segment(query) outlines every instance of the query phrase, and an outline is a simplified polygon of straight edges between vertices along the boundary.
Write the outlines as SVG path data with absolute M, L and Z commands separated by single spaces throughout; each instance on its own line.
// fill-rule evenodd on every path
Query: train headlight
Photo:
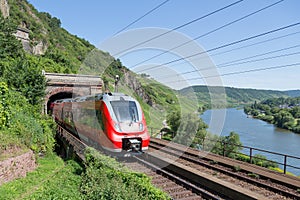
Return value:
M 122 131 L 119 124 L 116 123 L 114 126 L 116 131 L 118 132 L 122 132 Z
M 143 131 L 144 127 L 142 123 L 140 123 L 139 126 L 139 130 L 142 131 Z

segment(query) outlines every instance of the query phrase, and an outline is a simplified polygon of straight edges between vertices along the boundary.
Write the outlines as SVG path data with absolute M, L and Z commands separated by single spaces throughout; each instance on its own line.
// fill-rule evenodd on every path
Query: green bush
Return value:
M 32 105 L 36 105 L 41 102 L 41 99 L 45 96 L 46 82 L 45 78 L 42 74 L 42 68 L 39 64 L 39 59 L 29 55 L 24 58 L 16 59 L 12 61 L 9 69 L 4 71 L 3 76 L 7 83 L 9 88 L 13 89 L 19 92 L 27 98 L 28 102 L 32 104 Z
M 8 126 L 9 125 L 10 115 L 11 114 L 9 109 L 8 106 L 8 100 L 7 102 L 8 92 L 9 92 L 7 84 L 4 82 L 0 82 L 0 129 L 4 129 L 3 128 Z
M 250 157 L 246 155 L 241 154 L 237 154 L 235 158 L 236 159 L 241 161 L 250 163 Z
M 54 126 L 55 126 L 53 121 L 49 116 L 41 116 L 39 106 L 34 106 L 29 103 L 25 97 L 18 92 L 8 89 L 6 84 L 4 82 L 0 82 L 0 127 L 1 133 L 6 140 L 0 147 L 3 150 L 8 147 L 17 144 L 17 146 L 22 146 L 26 145 L 29 149 L 30 148 L 36 152 L 52 152 L 55 142 L 54 138 L 55 132 Z M 12 140 L 9 143 L 9 138 Z
M 266 156 L 260 155 L 261 154 L 257 154 L 255 155 L 254 155 L 252 160 L 253 164 L 255 164 L 259 166 L 266 167 L 266 168 L 271 167 L 275 168 L 278 167 L 278 164 L 274 162 L 267 160 Z
M 115 160 L 109 157 L 102 155 L 94 149 L 89 148 L 86 152 L 86 171 L 83 177 L 82 186 L 81 184 L 80 190 L 83 194 L 84 198 L 82 199 L 90 199 L 88 200 L 97 199 L 138 199 L 170 199 L 167 195 L 152 185 L 149 178 L 145 175 L 140 173 L 136 173 L 131 171 L 123 166 Z

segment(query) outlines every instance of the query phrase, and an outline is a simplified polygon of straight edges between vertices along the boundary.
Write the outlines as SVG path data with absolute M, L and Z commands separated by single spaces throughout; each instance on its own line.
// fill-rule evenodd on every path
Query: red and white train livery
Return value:
M 58 100 L 54 102 L 53 111 L 53 115 L 56 121 L 70 131 L 85 143 L 90 146 L 100 149 L 104 149 L 109 152 L 115 153 L 142 152 L 148 149 L 150 138 L 147 128 L 145 119 L 139 102 L 130 96 L 120 93 L 106 93 L 87 96 L 68 99 Z

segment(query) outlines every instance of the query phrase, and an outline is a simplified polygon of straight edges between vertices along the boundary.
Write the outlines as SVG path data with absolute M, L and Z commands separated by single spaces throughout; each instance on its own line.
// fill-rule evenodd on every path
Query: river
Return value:
M 243 111 L 243 109 L 229 108 L 228 109 L 218 110 L 226 114 L 223 128 L 221 130 L 220 134 L 223 136 L 229 135 L 232 130 L 240 135 L 240 140 L 244 146 L 248 146 L 251 147 L 293 156 L 300 157 L 300 134 L 296 134 L 292 132 L 285 130 L 277 128 L 273 125 L 268 123 L 261 120 L 248 117 Z M 209 124 L 215 121 L 211 117 L 214 110 L 206 110 L 201 117 L 205 123 Z M 269 159 L 278 161 L 283 164 L 284 158 L 280 156 L 259 152 L 253 151 L 254 154 L 258 153 L 264 155 Z M 288 158 L 287 163 L 294 166 L 300 167 L 300 160 L 296 159 Z M 288 167 L 287 171 L 291 172 L 297 175 L 300 175 L 300 170 Z M 217 133 L 218 131 L 211 128 L 207 129 L 212 133 Z M 249 150 L 242 150 L 242 152 L 249 155 Z M 213 127 L 213 124 L 210 125 Z

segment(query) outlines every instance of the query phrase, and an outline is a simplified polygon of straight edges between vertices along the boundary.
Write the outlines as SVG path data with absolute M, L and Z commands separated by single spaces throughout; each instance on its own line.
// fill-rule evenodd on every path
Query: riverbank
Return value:
M 248 115 L 250 115 L 256 118 L 267 122 L 273 124 L 279 128 L 283 128 L 284 129 L 289 130 L 295 133 L 300 133 L 300 100 L 299 96 L 294 98 L 276 98 L 268 99 L 259 103 L 255 103 L 244 107 L 244 112 Z
M 225 113 L 225 118 L 224 123 L 221 128 L 218 120 L 212 120 L 211 118 L 213 110 L 208 110 L 203 113 L 201 117 L 205 123 L 209 125 L 208 131 L 224 136 L 228 136 L 231 131 L 238 133 L 240 137 L 240 140 L 244 146 L 247 146 L 255 148 L 262 149 L 269 151 L 276 152 L 288 155 L 296 156 L 300 156 L 300 150 L 298 147 L 300 143 L 300 135 L 286 130 L 279 129 L 275 126 L 264 121 L 258 119 L 252 118 L 248 118 L 242 109 L 229 108 L 225 109 L 214 110 L 215 113 Z M 277 161 L 283 163 L 283 157 L 281 156 L 272 155 L 267 153 L 260 153 L 268 158 L 268 159 Z M 300 160 L 294 159 L 288 159 L 287 162 L 289 165 L 296 166 L 300 166 Z M 298 175 L 300 174 L 300 170 L 289 167 L 286 169 L 294 174 Z M 243 149 L 242 152 L 249 155 L 249 149 L 247 150 Z M 259 153 L 257 151 L 253 151 L 253 154 Z M 217 118 L 222 116 L 215 115 Z

